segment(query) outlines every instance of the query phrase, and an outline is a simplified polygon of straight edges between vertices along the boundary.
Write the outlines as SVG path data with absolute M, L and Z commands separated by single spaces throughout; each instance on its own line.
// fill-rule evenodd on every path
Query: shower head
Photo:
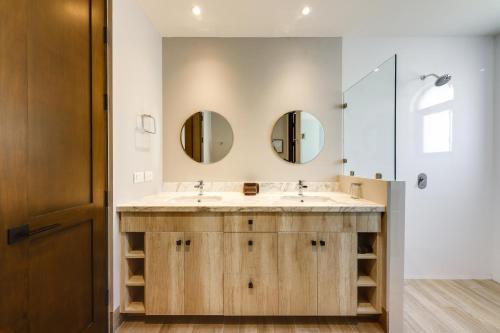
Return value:
M 422 80 L 424 80 L 429 77 L 432 76 L 436 78 L 435 86 L 439 87 L 444 85 L 448 83 L 452 78 L 452 76 L 448 74 L 445 74 L 441 76 L 439 76 L 435 74 L 429 74 L 427 75 L 423 75 L 419 78 Z
M 451 75 L 447 74 L 441 76 L 436 80 L 435 85 L 439 87 L 444 85 L 451 81 L 452 77 Z

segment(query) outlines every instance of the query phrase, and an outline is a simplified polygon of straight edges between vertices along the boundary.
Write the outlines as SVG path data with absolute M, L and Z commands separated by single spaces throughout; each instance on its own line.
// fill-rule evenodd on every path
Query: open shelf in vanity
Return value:
M 382 313 L 382 301 L 384 286 L 383 261 L 384 257 L 383 252 L 383 235 L 381 231 L 381 221 L 376 228 L 364 228 L 358 225 L 358 243 L 357 266 L 358 277 L 357 280 L 357 296 L 358 300 L 357 315 L 374 315 Z
M 128 232 L 126 233 L 122 233 L 122 257 L 121 261 L 122 271 L 122 284 L 121 305 L 123 313 L 140 314 L 145 314 L 145 289 L 145 251 L 144 232 Z

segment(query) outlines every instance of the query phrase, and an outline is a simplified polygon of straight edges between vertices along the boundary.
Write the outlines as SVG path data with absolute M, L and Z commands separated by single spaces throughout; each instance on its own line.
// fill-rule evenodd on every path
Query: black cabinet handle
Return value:
M 253 282 L 250 281 L 248 284 L 248 288 L 251 289 L 253 289 Z
M 320 246 L 325 246 L 326 245 L 326 241 L 322 240 L 320 240 Z
M 182 240 L 177 240 L 176 243 L 177 246 L 181 246 L 182 244 Z
M 253 246 L 253 240 L 249 240 L 248 243 L 249 246 Z
M 186 246 L 190 246 L 191 244 L 191 240 L 186 240 L 185 242 Z
M 311 240 L 311 244 L 312 246 L 316 246 L 317 244 L 316 240 Z
M 253 219 L 249 219 L 248 222 L 249 225 L 253 225 Z

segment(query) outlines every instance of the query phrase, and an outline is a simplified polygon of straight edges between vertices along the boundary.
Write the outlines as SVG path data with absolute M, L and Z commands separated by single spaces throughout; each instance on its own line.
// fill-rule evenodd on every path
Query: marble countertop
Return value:
M 261 193 L 255 196 L 246 196 L 238 192 L 207 192 L 199 197 L 197 192 L 164 192 L 156 195 L 148 196 L 136 201 L 116 206 L 118 212 L 197 212 L 201 211 L 210 212 L 384 212 L 386 206 L 362 199 L 353 199 L 347 194 L 340 192 L 306 192 L 301 199 L 296 192 Z M 201 202 L 197 201 L 201 198 Z

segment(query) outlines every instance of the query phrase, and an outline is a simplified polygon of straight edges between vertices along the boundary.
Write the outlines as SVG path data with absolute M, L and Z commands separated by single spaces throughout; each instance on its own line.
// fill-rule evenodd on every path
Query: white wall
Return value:
M 160 35 L 153 27 L 134 0 L 120 0 L 113 2 L 112 15 L 112 27 L 113 39 L 112 43 L 113 105 L 113 209 L 118 204 L 133 200 L 160 190 L 162 181 L 161 167 L 162 163 L 161 143 L 162 107 L 162 40 Z M 113 232 L 113 309 L 119 306 L 120 296 L 119 290 L 120 256 L 120 246 L 118 224 L 118 217 L 114 213 Z M 156 118 L 158 133 L 154 135 L 143 134 L 136 129 L 136 116 L 143 113 L 151 114 Z M 133 184 L 133 172 L 151 170 L 154 174 L 153 182 L 137 184 Z
M 493 183 L 493 125 L 493 38 L 343 38 L 343 87 L 347 88 L 392 55 L 398 54 L 397 172 L 399 179 L 407 181 L 406 205 L 406 228 L 405 273 L 407 278 L 491 278 L 493 215 Z M 422 153 L 424 116 L 451 109 L 452 119 L 452 140 L 451 151 L 438 153 Z M 431 79 L 425 82 L 419 80 L 417 76 L 432 72 L 453 74 L 454 98 L 448 102 L 438 103 L 424 110 L 418 105 L 426 98 L 433 100 L 442 97 L 447 88 L 433 88 Z M 428 188 L 423 190 L 416 189 L 416 178 L 421 171 L 428 174 Z M 436 136 L 430 142 L 438 142 Z
M 497 35 L 495 42 L 495 66 L 496 70 L 495 81 L 495 115 L 494 128 L 495 142 L 494 146 L 495 150 L 495 162 L 494 166 L 495 174 L 495 211 L 494 220 L 496 225 L 496 229 L 494 245 L 493 270 L 493 278 L 499 282 L 500 282 L 500 35 Z
M 240 181 L 245 180 L 268 181 L 294 181 L 301 179 L 312 181 L 332 180 L 341 170 L 341 84 L 341 38 L 164 38 L 164 177 L 166 181 L 190 181 L 201 179 L 212 181 Z M 325 127 L 325 144 L 321 154 L 315 160 L 303 165 L 294 165 L 284 161 L 275 154 L 271 144 L 271 134 L 274 124 L 284 113 L 298 109 L 311 112 Z M 213 110 L 224 116 L 232 126 L 234 134 L 234 144 L 229 154 L 218 163 L 207 165 L 198 164 L 185 154 L 181 147 L 179 134 L 184 121 L 192 114 L 200 110 Z

